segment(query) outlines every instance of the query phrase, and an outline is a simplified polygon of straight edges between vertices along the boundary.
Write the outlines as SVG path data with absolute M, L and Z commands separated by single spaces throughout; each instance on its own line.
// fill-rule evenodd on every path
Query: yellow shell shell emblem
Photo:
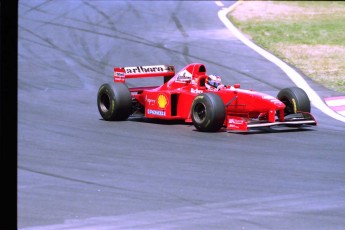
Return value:
M 168 102 L 166 96 L 164 95 L 159 95 L 157 100 L 158 102 L 158 104 L 159 108 L 164 109 L 166 106 Z

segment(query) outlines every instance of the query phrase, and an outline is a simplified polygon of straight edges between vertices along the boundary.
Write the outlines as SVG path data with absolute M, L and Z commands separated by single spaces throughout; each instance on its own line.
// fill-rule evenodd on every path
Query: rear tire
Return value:
M 194 100 L 192 106 L 192 120 L 194 125 L 199 131 L 208 132 L 215 132 L 219 130 L 223 126 L 225 118 L 225 107 L 223 102 L 221 98 L 217 94 L 211 93 L 202 93 L 197 96 Z
M 104 120 L 111 121 L 117 121 L 126 120 L 130 116 L 132 109 L 131 94 L 128 88 L 125 84 L 120 83 L 108 84 L 107 83 L 100 86 L 98 93 L 97 100 L 98 109 L 100 113 Z

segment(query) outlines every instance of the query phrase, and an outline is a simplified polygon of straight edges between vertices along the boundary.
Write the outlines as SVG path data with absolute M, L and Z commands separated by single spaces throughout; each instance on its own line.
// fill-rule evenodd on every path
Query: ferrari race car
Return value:
M 276 97 L 251 90 L 240 89 L 240 84 L 226 86 L 220 84 L 213 88 L 208 87 L 210 75 L 206 75 L 206 67 L 198 62 L 188 65 L 175 74 L 175 66 L 165 65 L 127 67 L 114 67 L 114 83 L 105 83 L 99 87 L 97 98 L 98 109 L 104 120 L 111 121 L 125 120 L 132 116 L 139 114 L 147 118 L 170 120 L 183 120 L 188 123 L 193 123 L 197 130 L 207 132 L 215 132 L 223 128 L 236 131 L 247 131 L 253 128 L 276 126 L 283 125 L 297 127 L 308 125 L 314 126 L 318 124 L 310 112 L 311 108 L 308 96 L 301 88 L 295 87 L 282 89 Z M 126 78 L 164 77 L 164 83 L 159 86 L 127 87 Z

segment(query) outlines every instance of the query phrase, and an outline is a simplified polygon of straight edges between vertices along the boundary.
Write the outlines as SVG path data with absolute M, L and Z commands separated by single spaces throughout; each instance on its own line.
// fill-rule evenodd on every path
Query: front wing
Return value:
M 284 121 L 280 121 L 277 118 L 275 122 L 269 122 L 265 120 L 252 119 L 248 119 L 241 117 L 231 116 L 227 116 L 227 120 L 226 127 L 228 130 L 243 131 L 248 131 L 253 128 L 259 128 L 277 126 L 283 126 L 298 127 L 307 125 L 308 126 L 314 126 L 318 125 L 314 117 L 309 113 L 304 112 L 300 112 L 298 113 L 285 116 Z

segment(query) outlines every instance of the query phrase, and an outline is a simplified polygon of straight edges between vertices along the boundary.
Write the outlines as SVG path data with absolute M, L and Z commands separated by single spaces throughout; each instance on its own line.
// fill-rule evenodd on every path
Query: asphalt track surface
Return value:
M 18 54 L 18 229 L 250 229 L 342 229 L 345 225 L 345 124 L 330 117 L 313 107 L 312 112 L 320 124 L 316 127 L 300 129 L 279 129 L 250 132 L 246 134 L 232 132 L 200 133 L 193 126 L 177 122 L 161 122 L 142 119 L 132 119 L 122 122 L 107 122 L 102 120 L 96 105 L 97 89 L 103 83 L 112 81 L 113 67 L 162 64 L 172 64 L 179 69 L 192 62 L 205 63 L 208 73 L 220 74 L 226 84 L 240 83 L 242 88 L 252 89 L 276 95 L 280 89 L 294 85 L 290 79 L 277 67 L 244 45 L 229 32 L 216 15 L 221 8 L 211 1 L 150 2 L 92 1 L 19 1 Z M 336 93 L 308 81 L 317 93 L 325 97 L 332 96 Z M 147 80 L 146 84 L 160 84 L 161 79 Z M 134 86 L 138 82 L 129 82 Z

